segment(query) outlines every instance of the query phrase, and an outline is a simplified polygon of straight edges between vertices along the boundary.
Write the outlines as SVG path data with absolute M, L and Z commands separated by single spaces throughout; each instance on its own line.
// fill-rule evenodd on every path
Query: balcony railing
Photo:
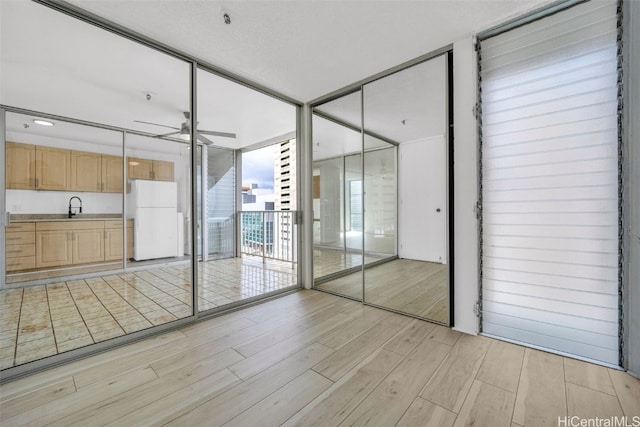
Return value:
M 297 235 L 295 221 L 296 211 L 239 211 L 241 236 L 240 241 L 241 254 L 261 256 L 264 263 L 268 259 L 290 262 L 294 264 L 297 260 L 296 249 L 296 241 Z
M 234 249 L 235 230 L 234 225 L 234 216 L 228 217 L 219 217 L 221 218 L 212 217 L 208 218 L 207 222 L 208 255 L 215 257 L 222 257 L 222 258 L 235 256 Z

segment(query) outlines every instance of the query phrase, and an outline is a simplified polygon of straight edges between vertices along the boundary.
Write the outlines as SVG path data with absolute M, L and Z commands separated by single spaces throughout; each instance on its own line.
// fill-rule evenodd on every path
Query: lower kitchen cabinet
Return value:
M 105 250 L 105 261 L 115 261 L 122 260 L 122 251 L 123 247 L 122 242 L 122 221 L 115 220 L 117 221 L 105 221 L 105 240 L 104 244 Z M 127 238 L 127 259 L 133 255 L 133 220 L 127 220 L 127 228 L 126 232 Z
M 75 223 L 72 238 L 73 246 L 73 264 L 81 264 L 101 262 L 105 261 L 104 242 L 104 221 L 87 221 L 82 223 Z
M 105 262 L 122 261 L 123 241 L 122 220 L 71 220 L 53 221 L 21 222 L 12 224 L 7 227 L 6 238 L 6 269 L 8 273 L 27 270 L 53 268 L 83 264 L 97 264 Z M 133 219 L 126 222 L 126 232 L 127 240 L 126 257 L 131 258 L 133 254 Z
M 64 227 L 60 228 L 54 227 L 47 227 L 48 223 L 38 223 L 36 226 L 36 268 L 55 267 L 73 264 L 73 249 L 71 236 L 73 232 L 71 228 Z M 51 223 L 54 224 L 65 224 L 63 223 Z
M 6 271 L 11 272 L 32 269 L 36 268 L 35 253 L 35 223 L 31 222 L 29 223 L 18 223 L 9 225 L 6 229 L 6 258 Z
M 71 221 L 47 222 L 36 222 L 36 268 L 55 267 L 67 265 L 104 262 L 104 221 Z

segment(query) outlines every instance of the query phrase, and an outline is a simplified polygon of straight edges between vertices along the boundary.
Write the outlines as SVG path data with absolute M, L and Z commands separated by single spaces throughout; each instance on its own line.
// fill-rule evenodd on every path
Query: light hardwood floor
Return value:
M 448 269 L 446 265 L 429 262 L 404 259 L 397 259 L 365 269 L 364 279 L 365 283 L 365 302 L 380 306 L 445 324 L 449 321 L 449 306 Z M 362 299 L 362 271 L 358 272 L 317 285 L 316 288 L 359 299 Z
M 348 251 L 318 247 L 314 247 L 314 279 L 321 279 L 329 275 L 348 269 L 361 266 L 363 261 L 362 254 L 356 251 Z M 367 254 L 364 258 L 364 263 L 369 264 L 380 260 L 385 257 L 380 255 Z
M 106 425 L 124 426 L 153 425 L 184 426 L 342 426 L 360 425 L 383 426 L 557 426 L 558 417 L 577 415 L 584 418 L 640 415 L 640 382 L 626 373 L 479 336 L 464 335 L 447 328 L 363 305 L 359 303 L 317 291 L 302 291 L 277 299 L 141 341 L 0 386 L 0 424 L 4 426 L 74 425 L 81 426 Z

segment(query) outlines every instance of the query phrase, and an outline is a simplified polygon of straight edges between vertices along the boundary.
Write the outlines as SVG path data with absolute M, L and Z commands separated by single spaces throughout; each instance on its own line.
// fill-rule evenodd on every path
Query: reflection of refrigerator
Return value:
M 134 252 L 133 257 L 136 261 L 178 256 L 178 224 L 177 201 L 177 184 L 173 182 L 138 180 L 131 180 L 131 190 L 128 196 L 128 211 L 129 217 L 134 219 Z

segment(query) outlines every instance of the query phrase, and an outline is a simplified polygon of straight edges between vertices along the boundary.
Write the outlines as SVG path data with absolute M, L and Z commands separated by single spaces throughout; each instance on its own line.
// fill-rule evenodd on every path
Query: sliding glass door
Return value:
M 299 107 L 204 69 L 194 69 L 196 63 L 128 34 L 121 36 L 118 30 L 109 31 L 38 3 L 24 2 L 0 2 L 2 49 L 0 53 L 0 146 L 3 174 L 0 191 L 2 215 L 0 278 L 0 309 L 2 313 L 0 361 L 4 379 L 116 345 L 155 331 L 178 327 L 195 319 L 201 311 L 210 313 L 298 287 L 296 138 Z M 242 190 L 241 167 L 237 160 L 244 149 L 278 145 L 269 163 L 279 174 L 270 187 L 275 199 L 271 210 L 285 211 L 273 225 L 268 257 L 249 259 L 240 251 Z
M 314 286 L 318 289 L 361 300 L 365 303 L 444 324 L 450 324 L 451 314 L 449 195 L 451 169 L 449 165 L 450 124 L 449 109 L 449 52 L 364 84 L 359 89 L 313 107 L 313 136 Z

